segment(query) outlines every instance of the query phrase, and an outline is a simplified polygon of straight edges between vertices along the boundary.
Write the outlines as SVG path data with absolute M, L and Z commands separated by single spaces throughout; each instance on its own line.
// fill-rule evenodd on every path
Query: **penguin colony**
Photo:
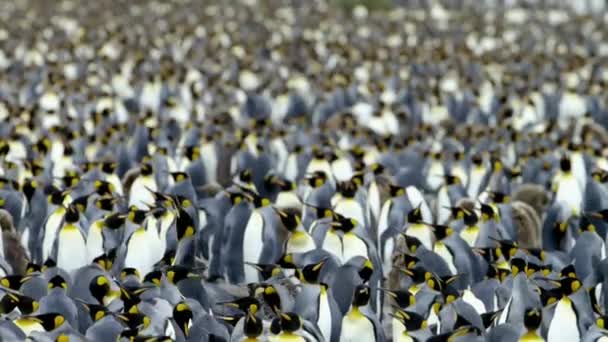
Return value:
M 490 341 L 608 341 L 608 260 L 605 255 L 608 224 L 608 125 L 606 16 L 600 12 L 585 17 L 559 5 L 501 7 L 489 1 L 430 3 L 375 12 L 360 7 L 344 11 L 325 1 L 62 1 L 3 1 L 0 19 L 0 341 Z

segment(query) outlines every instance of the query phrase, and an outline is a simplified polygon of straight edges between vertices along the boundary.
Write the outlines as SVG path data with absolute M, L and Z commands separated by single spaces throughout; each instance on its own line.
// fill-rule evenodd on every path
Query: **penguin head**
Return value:
M 265 303 L 272 309 L 275 314 L 279 314 L 282 308 L 281 304 L 281 300 L 278 292 L 276 288 L 271 284 L 263 284 L 255 290 L 256 294 L 261 294 L 263 297 Z
M 140 171 L 141 175 L 146 176 L 151 176 L 153 172 L 153 169 L 151 164 L 143 162 L 140 166 Z
M 576 279 L 577 277 L 576 271 L 574 265 L 572 264 L 566 266 L 560 270 L 560 276 L 566 278 L 564 277 L 572 278 Z
M 65 279 L 59 275 L 56 275 L 48 281 L 48 289 L 51 290 L 56 289 L 67 290 L 68 286 L 68 285 Z
M 199 160 L 201 156 L 200 151 L 200 147 L 196 146 L 187 146 L 184 151 L 184 155 L 188 160 L 193 161 Z
M 238 180 L 244 184 L 251 184 L 253 181 L 253 174 L 251 169 L 244 169 L 238 173 Z
M 328 179 L 328 176 L 325 172 L 321 171 L 315 171 L 310 175 L 306 177 L 306 182 L 307 180 L 308 185 L 314 188 L 318 188 L 322 186 L 326 183 Z
M 80 214 L 76 205 L 69 205 L 66 209 L 65 215 L 64 218 L 67 223 L 69 223 L 73 224 L 78 222 L 80 217 Z
M 407 331 L 415 331 L 426 328 L 428 324 L 424 317 L 421 315 L 412 311 L 401 310 L 397 310 L 391 315 L 396 319 L 400 321 L 405 327 Z
M 416 301 L 415 296 L 408 291 L 394 291 L 386 289 L 380 288 L 378 290 L 385 292 L 388 296 L 392 298 L 399 308 L 406 308 L 415 305 Z
M 407 216 L 407 222 L 410 223 L 419 223 L 423 221 L 420 205 L 410 211 Z
M 454 229 L 449 226 L 445 225 L 432 225 L 433 231 L 437 240 L 442 240 L 450 236 L 454 233 Z
M 91 281 L 89 285 L 89 290 L 92 296 L 97 299 L 98 303 L 102 305 L 104 304 L 104 300 L 111 292 L 111 285 L 110 281 L 107 277 L 103 275 L 95 276 Z
M 521 273 L 525 273 L 527 276 L 528 267 L 527 262 L 522 258 L 515 257 L 510 260 L 511 268 L 511 272 L 514 277 L 518 274 Z
M 524 315 L 524 324 L 527 330 L 532 331 L 536 331 L 540 326 L 542 322 L 542 310 L 541 310 L 537 308 L 527 308 Z
M 29 262 L 26 267 L 26 275 L 32 275 L 38 273 L 40 273 L 42 270 L 42 266 L 31 262 Z
M 34 316 L 28 317 L 37 323 L 41 324 L 46 331 L 51 331 L 56 329 L 60 327 L 64 324 L 65 320 L 64 316 L 58 313 L 47 313 Z
M 280 257 L 277 263 L 281 268 L 286 269 L 295 269 L 296 267 L 295 263 L 294 262 L 294 258 L 293 254 L 289 253 L 287 253 Z
M 39 302 L 30 297 L 22 295 L 18 293 L 6 292 L 4 296 L 0 301 L 0 313 L 5 314 L 12 312 L 15 308 L 19 308 L 19 311 L 23 314 L 28 315 L 38 310 L 39 306 Z
M 150 272 L 144 276 L 143 283 L 153 284 L 157 287 L 161 285 L 162 275 L 162 271 L 158 270 L 155 270 Z
M 193 316 L 193 312 L 188 304 L 184 302 L 180 302 L 174 307 L 173 312 L 173 317 L 176 322 L 183 332 L 185 337 L 189 337 L 189 330 L 192 323 Z
M 407 235 L 403 233 L 401 236 L 403 236 L 405 241 L 405 244 L 407 248 L 411 254 L 415 254 L 418 250 L 422 244 L 420 240 L 418 238 Z
M 341 182 L 337 184 L 337 189 L 340 194 L 345 198 L 354 198 L 356 194 L 357 190 L 357 185 L 354 181 L 350 180 L 345 182 Z
M 88 313 L 90 317 L 93 322 L 96 322 L 107 316 L 110 312 L 104 305 L 91 304 L 80 302 Z
M 395 263 L 397 263 L 397 261 L 408 269 L 413 269 L 418 263 L 420 261 L 419 258 L 412 254 L 408 253 L 403 253 L 398 255 L 397 255 L 395 259 Z
M 168 268 L 167 269 L 165 274 L 167 278 L 172 284 L 176 284 L 183 280 L 190 278 L 196 278 L 201 277 L 194 273 L 188 268 L 183 266 L 176 265 Z
M 129 267 L 125 268 L 123 268 L 120 272 L 119 276 L 121 283 L 125 284 L 124 283 L 128 280 L 131 279 L 135 279 L 139 280 L 140 279 L 140 275 L 139 271 L 135 268 Z
M 388 185 L 389 195 L 394 198 L 404 196 L 406 193 L 405 188 L 402 187 L 397 185 L 390 184 Z
M 359 269 L 358 272 L 359 277 L 362 279 L 363 283 L 367 283 L 371 278 L 372 274 L 373 276 L 374 268 L 373 264 L 370 259 L 365 259 L 365 260 Z
M 595 322 L 596 326 L 603 330 L 606 330 L 608 327 L 608 315 L 599 315 L 601 316 L 597 317 Z M 599 342 L 599 339 L 598 340 Z
M 175 183 L 179 183 L 188 179 L 189 177 L 189 175 L 185 172 L 171 172 L 170 175 Z
M 495 212 L 493 207 L 487 204 L 483 203 L 480 204 L 481 217 L 484 222 L 492 219 L 496 219 L 497 217 L 497 213 Z
M 76 198 L 69 204 L 73 206 L 80 212 L 84 212 L 88 206 L 88 201 L 91 196 L 92 195 L 88 194 Z
M 21 186 L 21 190 L 24 194 L 25 195 L 28 202 L 30 202 L 38 187 L 38 182 L 35 180 L 29 178 L 25 180 Z
M 282 267 L 277 264 L 257 264 L 246 262 L 244 263 L 248 265 L 249 265 L 255 268 L 256 268 L 261 275 L 263 280 L 267 280 L 272 277 L 278 276 L 278 275 L 282 274 Z
M 323 259 L 317 263 L 313 264 L 307 265 L 300 270 L 296 270 L 299 279 L 304 282 L 309 283 L 318 283 L 319 278 L 321 271 L 327 260 L 328 259 Z
M 21 288 L 21 286 L 29 280 L 33 278 L 33 276 L 13 275 L 9 275 L 2 278 L 0 278 L 0 285 L 7 288 L 17 291 Z
M 359 285 L 355 288 L 352 301 L 352 305 L 355 307 L 360 307 L 364 306 L 368 304 L 370 299 L 370 288 L 366 285 Z
M 444 181 L 446 186 L 459 185 L 463 184 L 462 183 L 461 178 L 455 175 L 446 174 L 448 175 L 444 175 Z
M 64 202 L 68 193 L 67 191 L 62 191 L 56 188 L 52 187 L 45 189 L 45 191 L 48 195 L 48 201 L 49 203 L 57 206 L 61 206 Z
M 133 331 L 137 334 L 137 330 L 142 329 L 146 329 L 150 325 L 151 321 L 150 317 L 138 312 L 137 313 L 127 312 L 128 313 L 123 313 L 116 316 L 125 324 L 126 324 L 129 329 Z
M 570 158 L 566 157 L 568 156 L 563 156 L 560 160 L 559 166 L 560 164 L 560 169 L 563 173 L 568 174 L 571 172 L 571 163 Z
M 301 219 L 298 213 L 285 211 L 279 209 L 275 209 L 283 225 L 287 230 L 291 232 L 295 231 L 297 227 L 301 225 Z
M 340 214 L 336 213 L 334 213 L 334 219 L 335 221 L 331 223 L 332 226 L 341 231 L 345 233 L 347 233 L 353 230 L 358 224 L 358 222 L 353 218 L 348 218 Z
M 95 206 L 99 209 L 105 211 L 112 211 L 114 208 L 114 204 L 116 203 L 116 199 L 110 196 L 103 196 L 105 197 L 100 197 L 96 199 L 95 200 Z
M 112 196 L 115 190 L 114 185 L 109 182 L 102 180 L 96 180 L 94 183 L 95 192 L 101 196 Z
M 195 228 L 194 222 L 191 216 L 187 212 L 183 210 L 179 210 L 179 214 L 177 215 L 176 222 L 177 239 L 180 241 L 186 238 L 192 237 L 196 233 Z
M 271 201 L 267 198 L 260 196 L 256 194 L 252 194 L 251 197 L 252 202 L 255 208 L 260 208 L 265 207 L 271 205 Z
M 303 324 L 301 317 L 297 314 L 292 312 L 282 313 L 281 312 L 280 317 L 281 327 L 283 331 L 289 333 L 293 333 L 301 329 Z
M 551 282 L 558 286 L 564 296 L 568 296 L 576 292 L 582 287 L 582 283 L 578 278 L 568 277 L 563 277 L 558 281 L 556 281 Z
M 128 211 L 127 216 L 126 218 L 131 222 L 137 225 L 142 225 L 146 217 L 147 212 L 144 210 L 139 209 L 135 206 L 131 206 Z
M 244 333 L 248 338 L 252 339 L 256 338 L 262 334 L 263 330 L 263 321 L 256 316 L 257 310 L 257 306 L 252 306 L 247 312 L 244 323 Z
M 272 319 L 270 325 L 269 330 L 274 336 L 278 335 L 282 332 L 281 319 L 278 317 L 276 317 Z
M 105 217 L 103 223 L 104 223 L 104 227 L 114 230 L 121 228 L 125 223 L 127 217 L 118 213 L 113 213 L 106 216 Z
M 100 168 L 103 173 L 108 174 L 112 174 L 115 172 L 118 165 L 116 162 L 110 162 L 106 161 L 108 162 L 103 162 L 100 164 Z

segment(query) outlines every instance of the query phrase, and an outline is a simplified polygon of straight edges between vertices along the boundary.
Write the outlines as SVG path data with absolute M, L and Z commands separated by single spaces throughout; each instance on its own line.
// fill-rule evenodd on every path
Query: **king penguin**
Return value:
M 377 342 L 384 341 L 384 336 L 383 329 L 379 322 L 373 313 L 369 312 L 367 306 L 370 299 L 370 288 L 365 285 L 358 285 L 355 289 L 350 310 L 346 314 L 343 318 L 339 342 L 356 342 L 360 341 L 373 342 Z
M 86 239 L 79 221 L 81 215 L 75 205 L 69 205 L 65 211 L 64 222 L 62 226 L 58 231 L 56 241 L 53 249 L 57 266 L 68 272 L 72 273 L 81 267 L 86 265 L 87 259 Z

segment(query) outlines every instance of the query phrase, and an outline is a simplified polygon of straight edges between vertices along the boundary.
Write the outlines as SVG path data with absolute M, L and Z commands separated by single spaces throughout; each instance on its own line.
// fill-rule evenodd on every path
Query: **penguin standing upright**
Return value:
M 154 177 L 152 166 L 148 163 L 143 163 L 140 167 L 140 174 L 133 182 L 130 188 L 129 195 L 129 207 L 134 206 L 140 209 L 149 209 L 147 205 L 154 203 L 154 196 L 152 192 L 158 190 L 156 181 Z
M 353 342 L 364 341 L 375 342 L 384 341 L 384 335 L 383 330 L 373 313 L 369 312 L 367 306 L 370 299 L 370 288 L 365 285 L 358 285 L 355 289 L 350 310 L 346 314 L 342 320 L 341 334 L 339 340 L 341 342 Z
M 560 170 L 553 179 L 553 189 L 555 193 L 555 203 L 561 206 L 565 212 L 569 212 L 573 215 L 578 216 L 580 212 L 583 201 L 583 190 L 577 178 L 573 175 L 571 162 L 569 157 L 563 157 L 560 161 Z
M 69 205 L 65 211 L 64 222 L 57 234 L 53 250 L 54 260 L 56 260 L 57 266 L 68 272 L 72 273 L 81 267 L 86 265 L 87 259 L 86 239 L 79 221 L 81 216 L 77 208 L 73 205 Z

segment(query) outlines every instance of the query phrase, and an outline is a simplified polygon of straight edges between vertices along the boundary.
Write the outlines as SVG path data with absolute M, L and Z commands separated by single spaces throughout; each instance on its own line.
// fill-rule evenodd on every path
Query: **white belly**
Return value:
M 206 175 L 209 183 L 214 183 L 216 180 L 217 160 L 215 148 L 211 143 L 201 145 L 201 155 L 203 158 Z
M 387 239 L 383 248 L 383 273 L 385 277 L 388 277 L 393 268 L 393 263 L 392 258 L 394 250 L 394 246 L 395 242 L 393 237 L 389 238 L 391 239 Z
M 121 181 L 116 174 L 111 174 L 106 177 L 106 181 L 113 185 L 114 189 L 117 194 L 122 196 L 123 194 L 123 190 Z
M 437 161 L 433 161 L 431 166 L 427 175 L 427 184 L 432 190 L 437 189 L 440 185 L 441 187 L 442 179 L 443 175 L 444 177 L 444 172 L 443 165 Z
M 411 205 L 415 208 L 419 206 L 421 211 L 422 218 L 424 222 L 433 222 L 433 218 L 431 210 L 424 198 L 421 192 L 416 187 L 412 186 L 408 186 L 406 189 L 406 193 Z
M 43 260 L 44 262 L 50 256 L 56 236 L 58 230 L 61 224 L 64 215 L 65 209 L 59 207 L 54 213 L 50 215 L 48 219 L 44 228 L 43 248 L 42 252 Z
M 574 341 L 572 342 L 580 341 L 580 336 L 577 324 L 577 318 L 572 306 L 572 302 L 568 297 L 564 297 L 557 304 L 553 318 L 550 324 L 547 337 L 548 337 L 548 341 Z
M 569 175 L 559 177 L 559 180 L 557 184 L 557 190 L 556 194 L 555 201 L 567 209 L 572 211 L 572 214 L 578 215 L 581 208 L 581 204 L 583 199 L 583 195 L 578 182 L 575 176 Z
M 452 275 L 456 275 L 458 272 L 454 264 L 454 260 L 453 256 L 443 242 L 436 242 L 436 243 L 433 249 L 436 254 L 437 254 L 445 261 L 449 268 Z
M 398 319 L 394 318 L 393 317 L 391 321 L 392 327 L 391 326 L 392 331 L 393 341 L 395 342 L 404 340 L 402 339 L 404 335 L 405 327 Z
M 335 212 L 340 214 L 348 218 L 354 218 L 359 223 L 364 225 L 366 221 L 365 220 L 363 209 L 359 203 L 353 199 L 343 198 L 337 204 L 334 209 Z
M 297 208 L 301 207 L 301 203 L 300 200 L 295 192 L 296 191 L 284 191 L 279 193 L 275 202 L 275 206 L 280 209 L 283 208 Z
M 297 155 L 293 154 L 290 154 L 287 159 L 287 160 L 285 164 L 285 168 L 283 174 L 286 179 L 292 181 L 296 180 L 298 173 Z
M 353 233 L 349 231 L 349 233 L 344 234 L 343 241 L 343 257 L 342 259 L 345 263 L 352 258 L 356 256 L 361 256 L 369 259 L 367 247 L 363 241 Z
M 147 188 L 151 189 L 153 191 L 157 191 L 157 187 L 156 183 L 152 177 L 142 176 L 144 177 L 137 177 L 131 187 L 129 197 L 129 206 L 135 206 L 140 209 L 148 209 L 147 204 L 154 204 L 154 199 L 153 195 Z
M 264 220 L 261 214 L 255 209 L 251 214 L 244 232 L 243 255 L 243 262 L 258 263 L 263 249 L 263 236 Z M 247 283 L 256 282 L 259 280 L 258 271 L 253 267 L 249 265 L 244 265 L 245 275 L 245 280 Z
M 335 161 L 331 164 L 331 168 L 335 179 L 338 181 L 346 181 L 350 180 L 353 174 L 353 170 L 351 164 L 347 159 L 342 158 Z
M 127 253 L 125 259 L 125 268 L 129 267 L 137 269 L 142 277 L 152 271 L 154 262 L 153 261 L 150 254 L 150 247 L 146 231 L 141 228 L 133 232 L 127 246 Z
M 339 260 L 343 262 L 342 255 L 342 243 L 339 236 L 335 233 L 328 231 L 325 236 L 322 247 L 322 249 L 332 254 Z
M 468 186 L 467 191 L 468 196 L 475 199 L 480 192 L 481 183 L 486 172 L 484 168 L 478 168 L 476 167 L 471 173 L 471 178 L 470 178 Z
M 484 303 L 475 296 L 471 290 L 465 290 L 462 297 L 464 302 L 468 303 L 469 304 L 481 315 L 487 312 L 486 308 Z
M 378 187 L 376 182 L 372 181 L 369 187 L 368 194 L 368 204 L 370 213 L 372 218 L 376 220 L 377 220 L 380 213 L 381 208 L 380 207 L 380 195 Z
M 461 237 L 470 247 L 474 247 L 477 240 L 478 234 L 479 236 L 479 228 L 475 226 L 473 227 L 466 227 L 461 231 L 460 235 Z
M 366 318 L 362 316 L 357 317 L 353 317 L 354 315 L 347 314 L 343 319 L 340 338 L 340 342 L 372 342 L 376 341 L 373 324 Z
M 58 236 L 57 257 L 57 266 L 63 269 L 69 273 L 72 273 L 83 266 L 87 263 L 86 257 L 87 255 L 85 239 L 77 227 L 66 228 L 64 227 Z
M 431 228 L 424 224 L 411 224 L 404 233 L 407 235 L 416 238 L 421 242 L 423 246 L 429 250 L 433 250 L 433 245 L 434 235 Z
M 103 246 L 103 238 L 102 234 L 103 220 L 97 220 L 91 224 L 88 232 L 86 245 L 87 247 L 87 263 L 91 263 L 94 259 L 104 253 Z
M 286 248 L 286 253 L 295 253 L 293 254 L 301 253 L 305 253 L 312 250 L 317 249 L 313 239 L 307 232 L 303 231 L 297 231 L 292 234 L 288 240 Z
M 318 317 L 317 324 L 321 333 L 325 339 L 325 341 L 331 341 L 331 335 L 332 321 L 331 312 L 328 300 L 327 294 L 320 294 L 319 299 L 319 313 Z
M 437 220 L 439 224 L 445 224 L 449 219 L 451 215 L 451 212 L 449 208 L 445 208 L 451 206 L 451 204 L 446 186 L 442 186 L 438 192 L 437 205 L 437 215 L 438 219 Z
M 380 214 L 378 222 L 378 234 L 377 238 L 378 244 L 380 243 L 380 239 L 382 235 L 388 228 L 388 219 L 391 207 L 392 207 L 392 201 L 393 200 L 389 199 L 383 204 Z

